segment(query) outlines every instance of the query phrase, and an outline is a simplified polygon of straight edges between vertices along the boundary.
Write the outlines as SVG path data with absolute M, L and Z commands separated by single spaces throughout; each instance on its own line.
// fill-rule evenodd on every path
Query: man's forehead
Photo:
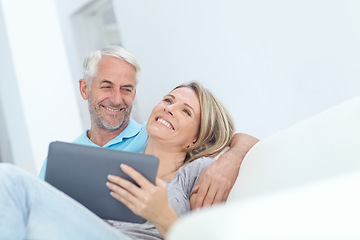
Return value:
M 92 83 L 95 83 L 97 85 L 106 84 L 110 84 L 118 86 L 126 86 L 130 87 L 134 89 L 136 86 L 137 80 L 136 71 L 135 67 L 124 60 L 111 56 L 103 56 L 97 66 L 96 74 L 92 80 Z
M 101 65 L 105 65 L 105 66 L 111 63 L 118 65 L 119 64 L 126 66 L 134 70 L 135 73 L 136 71 L 136 70 L 135 66 L 131 64 L 124 59 L 118 57 L 105 55 L 104 57 L 103 55 L 98 64 Z

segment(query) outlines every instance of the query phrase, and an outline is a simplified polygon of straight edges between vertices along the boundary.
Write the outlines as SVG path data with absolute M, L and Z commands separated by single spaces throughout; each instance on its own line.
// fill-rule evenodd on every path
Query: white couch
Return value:
M 249 152 L 245 158 L 241 167 L 238 178 L 231 192 L 227 203 L 191 213 L 179 220 L 172 228 L 168 236 L 167 240 L 204 239 L 278 239 L 360 239 L 360 96 L 336 106 L 257 143 Z

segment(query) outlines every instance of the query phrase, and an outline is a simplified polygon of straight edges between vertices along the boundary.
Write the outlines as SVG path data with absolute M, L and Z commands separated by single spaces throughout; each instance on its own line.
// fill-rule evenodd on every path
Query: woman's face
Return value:
M 182 87 L 174 90 L 164 97 L 154 108 L 147 123 L 147 131 L 150 137 L 159 140 L 165 140 L 166 142 L 184 149 L 191 145 L 196 141 L 199 130 L 201 117 L 199 100 L 195 92 L 190 88 L 186 87 Z

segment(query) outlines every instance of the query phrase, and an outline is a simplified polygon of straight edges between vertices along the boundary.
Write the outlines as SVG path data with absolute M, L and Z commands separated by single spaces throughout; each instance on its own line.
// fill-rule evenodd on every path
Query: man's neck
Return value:
M 110 130 L 102 129 L 95 127 L 91 127 L 87 134 L 88 138 L 95 144 L 101 147 L 103 146 L 116 137 L 126 128 L 126 126 L 116 130 Z

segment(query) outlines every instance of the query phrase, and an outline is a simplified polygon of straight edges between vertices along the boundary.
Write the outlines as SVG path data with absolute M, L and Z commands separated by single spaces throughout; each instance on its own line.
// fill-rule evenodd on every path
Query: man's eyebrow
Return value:
M 120 86 L 122 87 L 129 88 L 127 87 L 134 89 L 134 85 L 130 84 L 128 84 Z
M 109 80 L 105 79 L 104 78 L 101 82 L 101 83 L 105 83 L 113 85 L 113 82 Z M 123 85 L 120 87 L 130 88 L 134 89 L 134 85 L 130 84 L 125 84 L 127 85 Z
M 104 79 L 100 82 L 103 83 L 113 84 L 113 82 L 109 80 L 105 79 Z

